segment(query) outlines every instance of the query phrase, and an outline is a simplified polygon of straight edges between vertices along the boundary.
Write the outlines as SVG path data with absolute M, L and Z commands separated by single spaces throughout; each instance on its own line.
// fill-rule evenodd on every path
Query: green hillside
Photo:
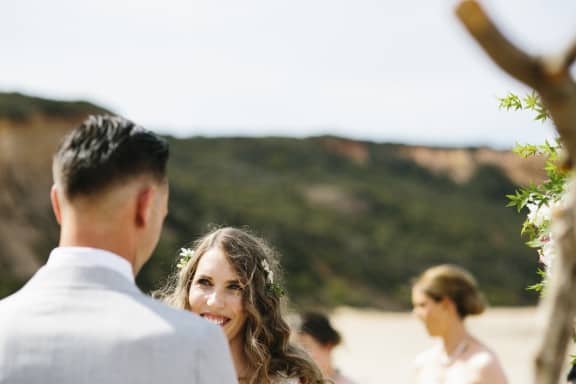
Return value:
M 436 176 L 398 155 L 399 145 L 364 143 L 369 158 L 362 164 L 332 150 L 326 143 L 326 138 L 295 139 L 281 138 L 196 138 L 185 140 L 171 139 L 172 153 L 170 172 L 172 183 L 170 212 L 162 240 L 154 259 L 145 268 L 138 281 L 146 288 L 157 287 L 175 262 L 178 248 L 200 235 L 209 224 L 247 226 L 269 239 L 281 253 L 288 290 L 293 301 L 300 305 L 332 305 L 341 304 L 395 308 L 407 306 L 409 298 L 409 280 L 426 267 L 439 263 L 458 263 L 473 271 L 493 304 L 524 304 L 534 302 L 535 297 L 524 288 L 535 281 L 536 256 L 524 246 L 519 236 L 521 217 L 505 205 L 504 195 L 516 187 L 495 167 L 481 167 L 467 184 L 459 185 L 446 178 Z
M 497 166 L 480 166 L 466 183 L 458 184 L 419 166 L 400 152 L 413 147 L 354 141 L 331 137 L 304 139 L 274 138 L 213 138 L 169 139 L 173 151 L 169 166 L 171 181 L 170 213 L 157 251 L 138 278 L 139 285 L 148 292 L 163 284 L 175 264 L 179 248 L 198 237 L 211 225 L 247 226 L 265 237 L 281 252 L 289 296 L 296 305 L 340 305 L 375 306 L 387 309 L 409 307 L 409 280 L 430 265 L 448 262 L 462 264 L 474 273 L 493 304 L 517 305 L 535 302 L 536 297 L 524 288 L 537 281 L 535 252 L 525 247 L 519 235 L 522 217 L 505 206 L 505 195 L 516 188 Z M 11 93 L 0 93 L 0 186 L 0 298 L 13 292 L 44 262 L 58 238 L 58 228 L 51 213 L 49 200 L 51 155 L 64 132 L 81 122 L 87 114 L 105 112 L 102 108 L 85 102 L 63 102 Z M 470 148 L 461 151 L 471 154 L 478 150 Z
M 12 93 L 0 92 L 0 118 L 6 118 L 15 121 L 22 121 L 30 119 L 33 115 L 40 115 L 46 117 L 56 117 L 60 118 L 75 117 L 83 113 L 106 113 L 106 110 L 88 102 L 82 101 L 68 101 L 68 102 L 42 98 L 25 95 L 18 93 Z

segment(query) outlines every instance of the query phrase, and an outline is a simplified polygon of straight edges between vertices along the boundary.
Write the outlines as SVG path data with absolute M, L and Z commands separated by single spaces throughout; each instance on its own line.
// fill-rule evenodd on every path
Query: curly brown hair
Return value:
M 225 227 L 212 230 L 196 241 L 192 245 L 193 254 L 171 279 L 165 288 L 155 294 L 170 305 L 181 309 L 190 310 L 188 296 L 192 282 L 200 260 L 207 251 L 217 246 L 224 252 L 244 287 L 242 300 L 246 318 L 243 330 L 244 345 L 243 352 L 253 373 L 246 379 L 249 384 L 271 383 L 280 376 L 298 378 L 302 384 L 314 384 L 324 382 L 319 370 L 302 350 L 289 343 L 290 329 L 282 314 L 282 302 L 279 290 L 279 266 L 277 253 L 261 238 L 244 229 Z

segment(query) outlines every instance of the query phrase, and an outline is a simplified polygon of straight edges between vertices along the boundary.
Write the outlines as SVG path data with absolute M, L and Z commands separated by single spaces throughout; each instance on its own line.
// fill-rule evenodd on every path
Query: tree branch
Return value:
M 521 82 L 527 84 L 533 88 L 537 88 L 534 85 L 540 76 L 540 64 L 538 60 L 528 55 L 519 49 L 509 41 L 503 35 L 494 24 L 481 6 L 475 1 L 466 0 L 460 3 L 456 9 L 456 14 L 472 36 L 497 65 L 507 73 Z
M 576 59 L 576 39 L 562 55 L 547 56 L 537 59 L 523 52 L 506 39 L 475 0 L 464 0 L 456 8 L 456 14 L 477 42 L 498 66 L 513 77 L 537 91 L 548 110 L 570 159 L 576 159 L 576 84 L 570 74 L 570 67 Z M 567 345 L 572 334 L 573 320 L 576 313 L 576 189 L 572 185 L 567 191 L 568 204 L 552 220 L 553 235 L 557 242 L 557 255 L 554 262 L 554 271 L 549 283 L 546 295 L 540 304 L 546 316 L 546 324 L 535 360 L 535 384 L 556 384 L 561 374 L 561 368 L 566 357 Z
M 558 382 L 565 359 L 567 344 L 573 332 L 573 322 L 576 311 L 576 296 L 574 292 L 576 277 L 576 244 L 575 221 L 576 191 L 573 180 L 566 190 L 566 205 L 562 208 L 553 212 L 552 223 L 552 235 L 559 248 L 554 260 L 553 275 L 549 282 L 546 294 L 540 305 L 546 323 L 535 361 L 535 383 L 544 384 L 554 384 Z
M 545 56 L 541 58 L 535 58 L 523 52 L 506 39 L 476 0 L 463 0 L 457 5 L 456 14 L 472 36 L 497 65 L 506 72 L 521 82 L 537 91 L 540 95 L 544 104 L 548 109 L 567 151 L 571 159 L 576 158 L 576 84 L 570 75 L 569 66 L 574 62 L 576 54 L 576 40 L 562 56 Z
M 567 68 L 570 68 L 576 59 L 576 37 L 572 42 L 568 49 L 566 50 L 565 57 L 565 64 Z

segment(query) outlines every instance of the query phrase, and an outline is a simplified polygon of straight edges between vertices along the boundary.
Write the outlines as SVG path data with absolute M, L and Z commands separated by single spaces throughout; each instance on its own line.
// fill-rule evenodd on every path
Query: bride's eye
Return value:
M 240 284 L 236 283 L 233 283 L 228 286 L 229 289 L 238 291 L 242 291 L 243 289 L 243 288 Z
M 205 278 L 201 278 L 196 281 L 196 285 L 205 286 L 211 286 L 211 281 Z

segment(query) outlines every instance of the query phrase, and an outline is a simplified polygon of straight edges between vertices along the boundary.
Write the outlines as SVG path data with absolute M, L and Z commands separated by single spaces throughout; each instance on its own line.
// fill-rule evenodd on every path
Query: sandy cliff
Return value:
M 74 109 L 67 109 L 65 114 L 48 113 L 42 109 L 42 99 L 29 98 L 25 99 L 30 112 L 23 116 L 0 115 L 0 271 L 2 275 L 6 273 L 17 279 L 27 278 L 36 270 L 46 256 L 38 254 L 37 249 L 47 242 L 56 242 L 57 229 L 50 210 L 49 192 L 52 181 L 51 172 L 51 158 L 62 136 L 69 130 L 78 124 L 89 114 L 105 110 L 88 104 L 74 105 Z M 25 97 L 17 94 L 18 99 Z

